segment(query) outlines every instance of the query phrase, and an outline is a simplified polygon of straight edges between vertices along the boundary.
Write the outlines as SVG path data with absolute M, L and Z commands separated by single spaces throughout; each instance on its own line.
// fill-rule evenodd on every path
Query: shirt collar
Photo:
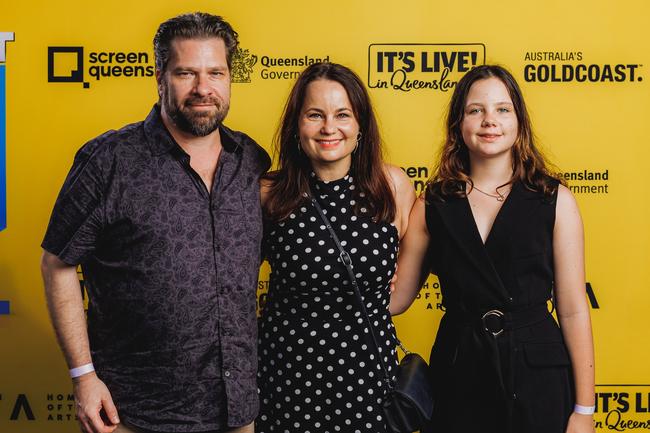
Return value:
M 180 147 L 169 132 L 162 121 L 159 104 L 155 104 L 146 118 L 144 122 L 144 129 L 146 138 L 152 150 L 153 156 L 158 156 L 171 151 L 172 149 Z M 232 130 L 222 124 L 219 128 L 222 145 L 227 152 L 234 152 L 239 150 L 242 146 L 241 139 L 234 134 Z

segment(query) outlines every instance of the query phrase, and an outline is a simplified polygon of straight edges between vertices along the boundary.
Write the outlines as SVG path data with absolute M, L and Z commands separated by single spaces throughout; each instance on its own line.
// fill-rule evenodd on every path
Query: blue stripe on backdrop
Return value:
M 7 225 L 6 192 L 6 105 L 6 97 L 5 65 L 0 65 L 0 231 L 4 230 Z

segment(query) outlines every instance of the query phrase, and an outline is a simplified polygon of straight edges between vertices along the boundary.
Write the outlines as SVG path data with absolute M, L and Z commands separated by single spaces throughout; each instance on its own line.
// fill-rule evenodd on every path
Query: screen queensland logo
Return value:
M 385 89 L 396 91 L 407 92 L 418 90 L 428 90 L 446 92 L 453 89 L 460 78 L 469 70 L 485 63 L 486 51 L 485 45 L 481 43 L 439 43 L 388 43 L 384 44 L 370 44 L 368 51 L 368 88 Z
M 48 51 L 48 82 L 55 83 L 80 83 L 85 88 L 89 88 L 92 83 L 100 83 L 114 78 L 129 79 L 155 76 L 155 69 L 153 55 L 144 51 L 118 51 L 108 50 L 104 51 L 94 50 L 89 50 L 82 46 L 49 46 Z

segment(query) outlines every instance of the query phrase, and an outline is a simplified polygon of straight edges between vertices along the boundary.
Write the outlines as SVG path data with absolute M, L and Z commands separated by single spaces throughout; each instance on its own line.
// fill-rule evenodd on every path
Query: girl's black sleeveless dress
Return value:
M 531 191 L 520 183 L 515 183 L 498 214 L 484 245 L 482 241 L 466 198 L 449 198 L 444 201 L 429 199 L 426 208 L 426 221 L 432 244 L 429 254 L 432 271 L 439 276 L 445 310 L 430 357 L 432 384 L 436 392 L 435 416 L 427 431 L 453 433 L 499 432 L 526 433 L 564 433 L 574 402 L 573 383 L 569 357 L 559 328 L 549 309 L 553 285 L 553 234 L 557 192 L 550 198 Z

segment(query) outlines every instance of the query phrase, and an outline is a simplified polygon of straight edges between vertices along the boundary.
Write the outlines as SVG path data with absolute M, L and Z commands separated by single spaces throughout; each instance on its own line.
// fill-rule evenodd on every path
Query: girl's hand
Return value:
M 584 415 L 573 412 L 570 416 L 566 431 L 566 433 L 595 433 L 594 423 L 592 415 Z

